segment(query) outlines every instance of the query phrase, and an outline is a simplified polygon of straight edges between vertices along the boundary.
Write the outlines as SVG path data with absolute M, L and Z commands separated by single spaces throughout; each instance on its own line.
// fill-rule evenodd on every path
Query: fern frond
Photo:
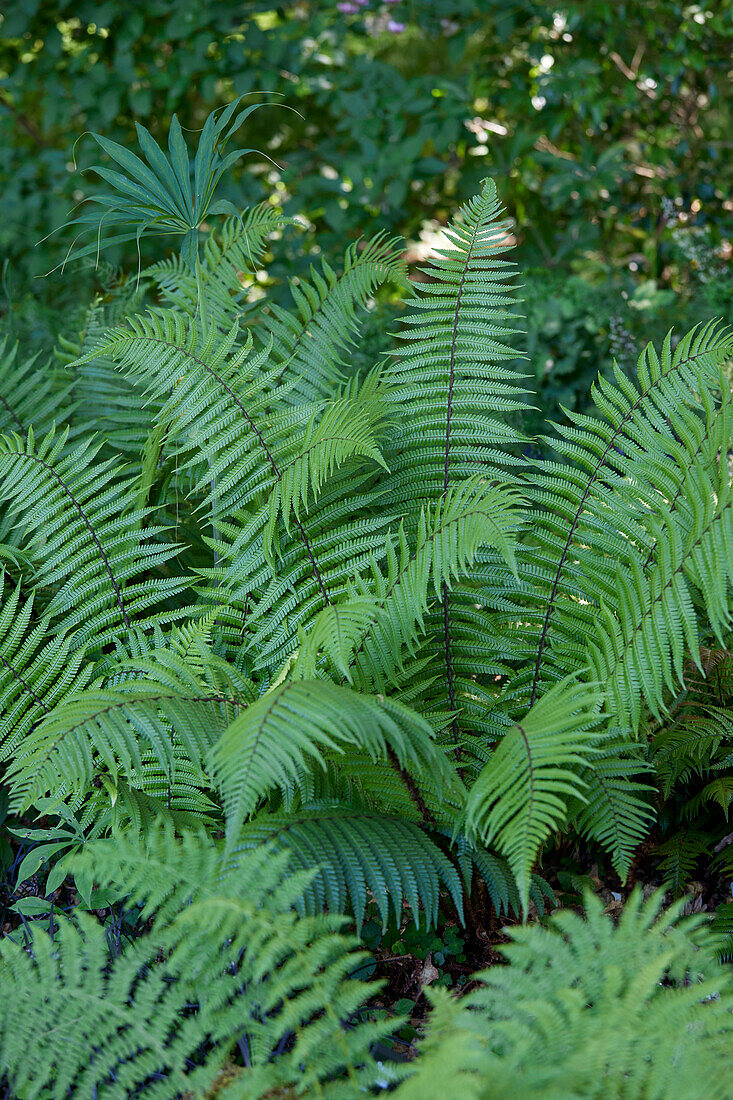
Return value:
M 285 381 L 291 385 L 293 398 L 301 402 L 318 401 L 332 396 L 334 391 L 345 380 L 343 356 L 353 344 L 353 334 L 358 325 L 357 309 L 364 306 L 376 288 L 385 281 L 406 285 L 406 268 L 396 248 L 398 241 L 388 239 L 385 234 L 379 234 L 369 241 L 352 244 L 346 249 L 343 273 L 338 277 L 326 260 L 322 261 L 322 274 L 311 268 L 311 281 L 290 281 L 290 289 L 296 309 L 292 312 L 273 302 L 261 317 L 272 344 L 272 362 L 279 364 L 278 383 Z
M 273 788 L 286 786 L 302 771 L 325 766 L 325 755 L 343 753 L 351 749 L 365 753 L 373 759 L 395 759 L 400 768 L 430 774 L 433 784 L 450 786 L 456 781 L 445 755 L 433 744 L 433 729 L 412 710 L 384 697 L 370 697 L 322 680 L 308 681 L 288 681 L 272 689 L 232 723 L 217 742 L 212 753 L 213 777 L 222 797 L 227 819 L 227 845 L 230 850 L 246 818 L 250 817 L 262 798 Z
M 246 299 L 242 278 L 245 274 L 254 274 L 270 235 L 292 222 L 269 203 L 263 203 L 244 211 L 239 216 L 226 219 L 218 232 L 211 232 L 204 244 L 198 283 L 194 272 L 182 257 L 175 256 L 148 267 L 143 274 L 156 283 L 170 307 L 194 317 L 199 316 L 199 297 L 205 297 L 208 320 L 226 334 L 235 320 L 243 318 L 253 306 Z
M 568 413 L 571 425 L 557 427 L 561 438 L 550 440 L 562 460 L 542 462 L 529 493 L 536 506 L 532 527 L 536 548 L 529 547 L 522 568 L 524 597 L 536 609 L 523 631 L 527 648 L 530 705 L 546 685 L 583 663 L 584 641 L 594 639 L 600 601 L 615 615 L 623 594 L 617 590 L 616 566 L 645 576 L 662 550 L 659 540 L 679 515 L 685 515 L 710 462 L 721 448 L 728 452 L 733 424 L 728 386 L 721 387 L 721 366 L 731 352 L 730 336 L 712 325 L 688 333 L 673 351 L 669 335 L 659 356 L 650 344 L 639 359 L 636 384 L 616 368 L 613 382 L 599 376 L 593 392 L 601 417 Z
M 515 266 L 500 257 L 512 247 L 509 221 L 503 220 L 494 182 L 486 179 L 479 194 L 462 207 L 458 218 L 444 231 L 448 244 L 424 271 L 430 280 L 413 284 L 416 294 L 402 319 L 408 328 L 398 336 L 405 341 L 387 375 L 395 390 L 395 403 L 409 408 L 409 415 L 403 416 L 388 461 L 393 476 L 390 483 L 390 501 L 417 512 L 424 503 L 435 500 L 456 482 L 480 472 L 490 477 L 512 460 L 510 448 L 522 438 L 507 424 L 506 415 L 523 407 L 521 376 L 499 364 L 518 355 L 505 341 L 516 331 L 511 287 Z
M 0 340 L 0 433 L 17 432 L 25 434 L 32 425 L 38 434 L 48 432 L 54 423 L 68 417 L 71 386 L 56 376 L 58 372 L 38 364 L 38 354 L 27 360 L 18 356 L 18 345 L 9 348 L 7 338 Z
M 592 757 L 591 766 L 582 773 L 584 803 L 578 812 L 576 824 L 581 833 L 599 842 L 612 857 L 613 866 L 622 881 L 626 879 L 636 850 L 648 832 L 655 818 L 655 812 L 648 799 L 654 787 L 635 778 L 652 770 L 652 766 L 634 755 L 627 741 L 603 738 L 597 742 L 597 753 Z
M 388 1024 L 361 1023 L 351 1018 L 374 988 L 348 977 L 364 958 L 354 950 L 357 942 L 341 933 L 343 918 L 336 914 L 297 918 L 294 911 L 310 876 L 302 873 L 286 874 L 287 859 L 268 848 L 243 854 L 225 864 L 217 850 L 205 836 L 185 832 L 177 839 L 170 829 L 157 828 L 142 842 L 134 839 L 91 844 L 77 861 L 91 870 L 96 881 L 114 887 L 131 901 L 144 902 L 143 914 L 153 918 L 152 939 L 164 947 L 167 968 L 196 1008 L 200 1023 L 224 1053 L 239 1039 L 248 1051 L 249 1067 L 241 1082 L 247 1096 L 261 1098 L 279 1087 L 312 1087 L 318 1096 L 321 1082 L 343 1076 L 349 1098 L 373 1082 L 376 1068 L 368 1056 L 369 1043 L 387 1032 Z M 196 1085 L 201 1077 L 193 1069 L 189 1086 L 197 1097 Z M 273 1064 L 272 1051 L 278 1046 L 283 1052 Z
M 156 620 L 168 620 L 176 615 L 163 610 L 150 614 L 153 608 L 185 589 L 183 578 L 150 577 L 151 572 L 174 556 L 176 548 L 159 541 L 160 528 L 139 529 L 140 515 L 130 511 L 131 483 L 109 460 L 92 464 L 100 445 L 87 440 L 68 451 L 65 432 L 57 437 L 53 431 L 36 444 L 32 428 L 25 440 L 16 435 L 0 437 L 0 496 L 30 539 L 25 550 L 35 569 L 35 579 L 53 592 L 43 612 L 55 629 L 73 633 L 71 652 L 85 645 L 103 646 L 119 632 Z
M 0 759 L 7 760 L 25 743 L 31 731 L 42 718 L 67 697 L 86 688 L 93 674 L 92 666 L 84 662 L 82 650 L 70 654 L 70 640 L 63 632 L 49 638 L 48 620 L 34 621 L 33 614 L 34 595 L 21 601 L 21 589 L 19 585 L 4 598 L 0 611 Z M 5 578 L 0 575 L 0 595 L 4 586 Z
M 259 814 L 255 820 L 243 827 L 239 837 L 239 848 L 245 851 L 267 845 L 288 853 L 292 870 L 317 871 L 298 905 L 299 913 L 351 910 L 360 929 L 368 899 L 373 898 L 385 928 L 391 913 L 398 921 L 403 905 L 407 904 L 417 925 L 424 919 L 428 928 L 437 920 L 440 891 L 447 889 L 460 915 L 462 911 L 461 883 L 455 867 L 431 839 L 413 823 L 376 812 L 354 811 L 352 807 L 332 802 L 319 805 L 305 805 L 292 814 Z
M 283 513 L 286 523 L 291 514 L 301 540 L 306 540 L 298 512 L 310 495 L 315 495 L 334 468 L 355 455 L 381 462 L 373 430 L 384 422 L 383 400 L 375 377 L 360 387 L 353 385 L 323 410 L 313 405 L 276 411 L 270 409 L 277 370 L 269 361 L 269 346 L 253 355 L 251 337 L 242 348 L 237 345 L 238 323 L 224 336 L 215 329 L 205 338 L 191 319 L 169 311 L 158 311 L 146 317 L 139 316 L 108 333 L 97 353 L 110 356 L 145 388 L 146 396 L 164 401 L 157 418 L 169 426 L 167 441 L 177 447 L 183 471 L 191 470 L 194 490 L 201 493 L 217 521 L 247 507 L 267 506 L 270 521 L 266 530 L 271 544 L 277 517 Z
M 657 717 L 664 707 L 665 692 L 673 692 L 684 677 L 683 652 L 699 653 L 698 622 L 690 587 L 694 586 L 702 596 L 710 625 L 718 637 L 731 620 L 728 593 L 733 577 L 733 495 L 726 451 L 715 466 L 696 470 L 690 477 L 689 494 L 665 524 L 649 524 L 655 536 L 656 558 L 646 574 L 634 561 L 626 571 L 620 565 L 617 572 L 618 604 L 614 615 L 602 600 L 595 639 L 589 646 L 592 675 L 606 685 L 608 704 L 620 722 L 630 721 L 635 730 L 640 722 L 642 701 Z
M 541 845 L 566 818 L 568 799 L 573 798 L 584 801 L 584 781 L 578 774 L 597 751 L 594 745 L 600 696 L 594 687 L 575 682 L 571 679 L 557 685 L 546 694 L 521 723 L 505 734 L 469 792 L 465 814 L 465 825 L 468 838 L 480 838 L 487 846 L 494 845 L 506 856 L 517 881 L 523 908 L 527 908 L 530 871 Z
M 184 750 L 186 766 L 198 766 L 199 770 L 217 737 L 227 726 L 242 700 L 202 689 L 199 685 L 193 694 L 185 694 L 179 685 L 173 688 L 159 681 L 129 680 L 112 689 L 80 692 L 48 713 L 39 721 L 18 752 L 8 777 L 15 802 L 25 809 L 40 797 L 48 795 L 67 797 L 84 793 L 95 777 L 105 771 L 114 785 L 118 777 L 128 778 L 136 787 L 135 774 L 143 775 L 145 759 L 155 760 L 171 784 L 176 782 L 178 764 L 176 746 Z

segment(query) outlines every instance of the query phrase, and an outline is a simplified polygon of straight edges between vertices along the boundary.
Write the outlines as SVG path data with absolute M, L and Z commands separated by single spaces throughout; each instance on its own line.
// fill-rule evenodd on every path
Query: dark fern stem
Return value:
M 464 286 L 475 243 L 479 225 L 478 219 L 474 227 L 458 289 L 452 325 L 452 336 L 449 369 L 446 420 L 446 437 L 443 488 L 443 500 L 446 496 L 449 484 L 449 476 L 452 408 L 455 383 L 455 364 L 459 314 Z M 445 654 L 447 687 L 451 711 L 455 711 L 455 687 L 451 648 L 449 604 L 449 591 L 447 585 L 444 581 L 442 594 L 443 610 L 443 642 Z M 452 720 L 452 731 L 453 741 L 456 746 L 456 758 L 460 761 L 464 755 L 458 743 L 460 732 L 457 718 L 454 713 Z

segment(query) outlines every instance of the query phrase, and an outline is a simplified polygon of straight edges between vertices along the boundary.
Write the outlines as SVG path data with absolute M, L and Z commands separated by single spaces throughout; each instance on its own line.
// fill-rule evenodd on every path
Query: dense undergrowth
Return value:
M 489 180 L 453 219 L 436 254 L 410 282 L 399 243 L 381 234 L 349 246 L 338 268 L 322 260 L 272 300 L 252 292 L 253 276 L 286 227 L 272 204 L 235 213 L 213 195 L 228 159 L 223 145 L 245 119 L 237 104 L 206 122 L 193 165 L 175 123 L 167 154 L 139 129 L 141 158 L 102 139 L 104 228 L 122 240 L 178 232 L 182 250 L 112 281 L 47 358 L 5 343 L 0 368 L 0 553 L 4 565 L 0 634 L 0 725 L 10 890 L 0 951 L 0 1050 L 11 1097 L 354 1097 L 392 1087 L 400 1096 L 700 1096 L 725 1096 L 731 1067 L 730 887 L 731 711 L 731 581 L 733 574 L 731 335 L 715 320 L 664 338 L 597 377 L 585 413 L 569 410 L 543 440 L 530 436 L 536 363 L 522 360 L 511 229 Z M 389 964 L 381 942 L 397 956 L 427 946 L 412 1002 L 422 997 L 420 1038 L 410 1032 L 409 998 L 368 980 Z M 403 288 L 392 339 L 361 345 L 361 324 L 384 286 Z M 469 960 L 455 999 L 435 963 L 449 954 Z M 360 933 L 377 948 L 373 957 L 359 951 Z M 101 224 L 93 206 L 80 227 Z M 702 912 L 720 908 L 712 932 Z

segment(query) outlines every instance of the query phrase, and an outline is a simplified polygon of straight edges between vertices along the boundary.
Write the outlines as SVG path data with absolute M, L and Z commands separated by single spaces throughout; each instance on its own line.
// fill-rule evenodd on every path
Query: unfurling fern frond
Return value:
M 582 771 L 595 753 L 600 695 L 596 688 L 571 681 L 562 682 L 545 694 L 522 722 L 505 734 L 469 792 L 465 814 L 466 831 L 470 837 L 479 837 L 487 846 L 494 845 L 506 856 L 516 877 L 523 907 L 527 907 L 530 872 L 541 845 L 566 818 L 570 798 L 584 801 Z

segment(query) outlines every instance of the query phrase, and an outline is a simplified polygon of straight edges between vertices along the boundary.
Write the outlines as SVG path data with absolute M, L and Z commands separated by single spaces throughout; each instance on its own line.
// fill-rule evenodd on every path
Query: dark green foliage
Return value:
M 71 424 L 0 437 L 0 525 L 8 586 L 0 620 L 5 781 L 13 810 L 38 819 L 36 836 L 58 882 L 68 871 L 90 909 L 94 895 L 153 924 L 107 968 L 100 928 L 75 914 L 60 919 L 57 941 L 31 927 L 32 954 L 26 956 L 20 929 L 6 948 L 6 1003 L 26 988 L 31 1048 L 57 1010 L 39 994 L 45 983 L 79 990 L 62 1011 L 79 1042 L 48 1053 L 37 1093 L 1 1014 L 6 1069 L 28 1096 L 97 1088 L 99 1095 L 262 1096 L 280 1087 L 314 1095 L 356 1096 L 378 1076 L 368 1048 L 387 1028 L 364 1020 L 365 989 L 347 976 L 360 960 L 337 932 L 347 911 L 359 926 L 371 905 L 385 926 L 408 913 L 416 926 L 435 927 L 443 897 L 459 920 L 483 888 L 497 913 L 525 914 L 552 894 L 534 869 L 557 831 L 578 832 L 608 853 L 622 880 L 655 817 L 653 778 L 678 791 L 696 767 L 684 738 L 665 754 L 665 735 L 705 643 L 727 644 L 733 564 L 730 388 L 723 369 L 733 347 L 728 331 L 711 322 L 642 352 L 632 378 L 619 369 L 593 385 L 594 415 L 573 413 L 531 465 L 515 421 L 526 405 L 526 377 L 517 353 L 508 228 L 491 180 L 459 212 L 408 305 L 394 356 L 354 373 L 347 361 L 376 287 L 406 278 L 394 244 L 381 236 L 348 249 L 341 273 L 325 262 L 292 285 L 290 306 L 245 296 L 241 265 L 281 223 L 262 207 L 229 222 L 203 249 L 184 236 L 184 258 L 161 262 L 92 310 L 80 338 L 65 345 L 41 395 L 41 415 Z M 525 1076 L 528 1088 L 584 1090 L 590 1070 L 617 1093 L 629 1073 L 653 1096 L 669 1086 L 669 1066 L 718 1057 L 729 1013 L 724 975 L 701 949 L 700 969 L 713 983 L 659 995 L 659 981 L 698 974 L 688 936 L 653 924 L 659 907 L 632 899 L 617 936 L 591 901 L 589 925 L 564 921 L 581 959 L 546 971 L 537 991 L 532 960 L 563 942 L 555 932 L 523 932 L 527 989 L 508 1016 L 502 974 L 484 976 L 490 991 L 459 1007 L 436 997 L 435 1036 L 426 1040 L 423 1067 L 400 1086 L 409 1097 L 440 1056 L 432 1087 L 454 1066 L 478 1096 Z M 143 137 L 158 182 L 137 173 L 138 230 L 167 171 Z M 720 773 L 691 795 L 689 817 L 727 800 L 727 777 Z M 34 366 L 8 365 L 7 404 L 22 410 Z M 100 1056 L 91 1046 L 101 997 L 119 1006 Z M 695 859 L 671 838 L 664 867 L 681 886 Z M 215 158 L 195 186 L 208 196 L 220 169 L 205 127 L 196 157 Z M 635 1028 L 646 1012 L 670 1040 L 656 1052 Z M 133 443 L 95 435 L 108 415 L 131 428 Z M 610 960 L 600 979 L 589 964 L 588 928 Z M 728 735 L 728 719 L 709 711 L 704 721 L 718 723 L 716 752 Z M 77 1026 L 86 989 L 97 1007 Z M 143 1018 L 155 1051 L 135 1038 Z M 639 970 L 646 940 L 660 948 Z M 442 1051 L 448 1029 L 457 1047 Z

